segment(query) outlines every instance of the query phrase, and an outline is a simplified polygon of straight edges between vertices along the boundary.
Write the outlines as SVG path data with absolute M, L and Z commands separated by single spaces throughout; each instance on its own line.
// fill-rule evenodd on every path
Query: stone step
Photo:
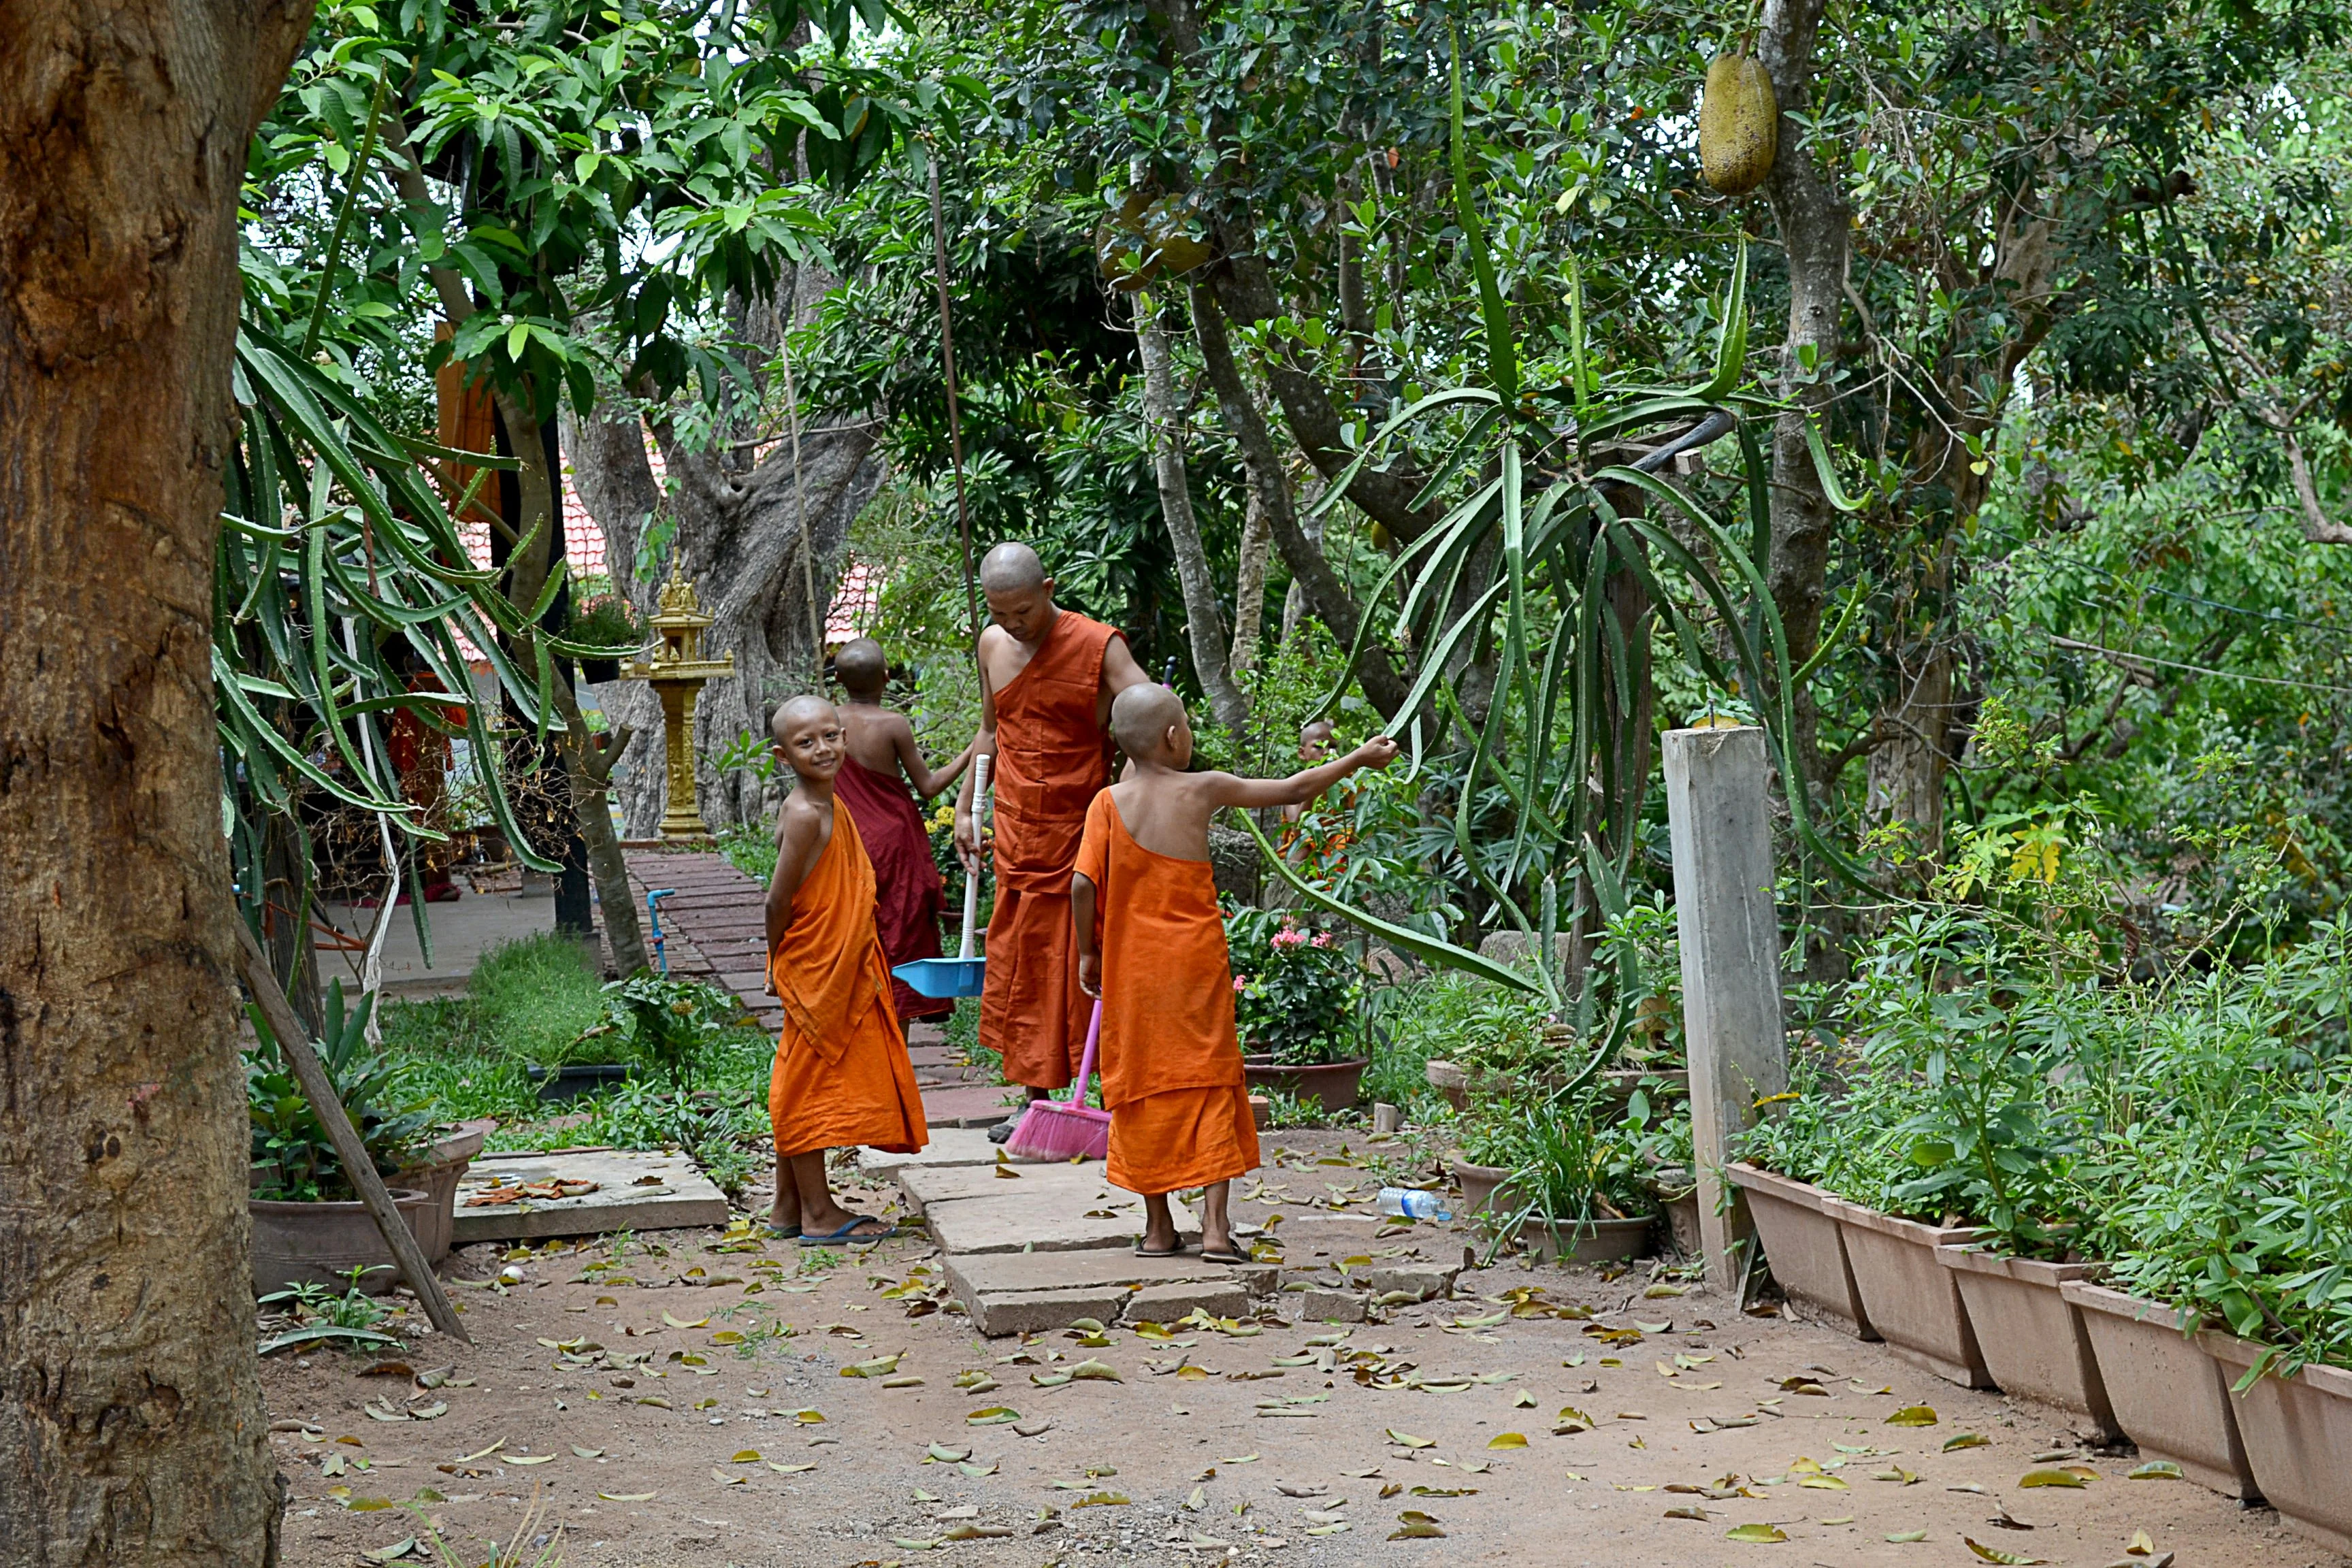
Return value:
M 1035 1253 L 1129 1247 L 1144 1228 L 1142 1199 L 1106 1185 L 1099 1162 L 1025 1166 L 1013 1174 L 972 1166 L 905 1167 L 896 1173 L 910 1211 L 919 1212 L 941 1248 L 949 1254 Z M 1181 1237 L 1195 1240 L 1200 1233 L 1197 1217 L 1180 1201 L 1171 1200 Z
M 730 1211 L 721 1192 L 684 1154 L 592 1150 L 478 1154 L 458 1184 L 452 1236 L 456 1246 L 493 1239 L 520 1239 L 726 1225 Z M 598 1182 L 598 1191 L 572 1197 L 468 1207 L 468 1200 L 489 1189 L 494 1180 L 508 1187 L 558 1178 Z
M 894 1179 L 899 1170 L 909 1166 L 963 1167 L 992 1166 L 1002 1162 L 1025 1165 L 1036 1163 L 1008 1156 L 1000 1162 L 1001 1147 L 989 1142 L 984 1130 L 941 1126 L 929 1129 L 928 1144 L 922 1152 L 911 1154 L 892 1153 L 868 1149 L 860 1150 L 858 1162 L 861 1176 Z
M 989 1337 L 1056 1331 L 1083 1317 L 1105 1323 L 1172 1322 L 1198 1310 L 1220 1317 L 1235 1317 L 1250 1310 L 1275 1288 L 1276 1270 L 1269 1265 L 1224 1266 L 1202 1261 L 1195 1255 L 1169 1258 L 1142 1258 L 1120 1247 L 1039 1253 L 951 1254 L 945 1262 L 950 1286 L 980 1332 Z
M 985 1084 L 955 1084 L 923 1090 L 923 1097 L 928 1124 L 932 1127 L 987 1127 L 1001 1121 L 1012 1108 L 1003 1103 L 1004 1089 Z

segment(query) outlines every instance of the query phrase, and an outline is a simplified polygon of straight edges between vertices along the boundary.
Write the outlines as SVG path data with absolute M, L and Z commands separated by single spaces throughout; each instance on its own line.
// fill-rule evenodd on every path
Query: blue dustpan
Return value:
M 978 877 L 974 875 L 966 877 L 960 957 L 916 959 L 893 967 L 890 973 L 923 997 L 938 999 L 982 995 L 986 958 L 973 955 Z M 984 754 L 974 762 L 974 810 L 984 810 L 991 758 Z
M 930 998 L 948 998 L 980 995 L 982 992 L 985 957 L 943 957 L 916 960 L 895 966 L 890 973 L 919 994 Z

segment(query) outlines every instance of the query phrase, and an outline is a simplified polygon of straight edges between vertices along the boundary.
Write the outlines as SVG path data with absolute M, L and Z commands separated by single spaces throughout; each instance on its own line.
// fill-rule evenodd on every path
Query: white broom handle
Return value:
M 973 956 L 977 895 L 980 875 L 976 868 L 968 868 L 963 906 L 960 959 L 969 960 Z M 992 756 L 984 752 L 974 759 L 972 811 L 977 838 L 986 819 L 986 796 Z

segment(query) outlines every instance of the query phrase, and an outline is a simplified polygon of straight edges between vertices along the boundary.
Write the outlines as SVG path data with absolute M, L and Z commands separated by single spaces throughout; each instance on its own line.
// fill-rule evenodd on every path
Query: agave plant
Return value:
M 1742 386 L 1747 344 L 1744 245 L 1723 301 L 1711 374 L 1685 387 L 1611 381 L 1587 353 L 1580 280 L 1571 258 L 1565 284 L 1570 327 L 1566 376 L 1556 384 L 1528 384 L 1477 210 L 1465 148 L 1459 58 L 1452 93 L 1454 213 L 1481 297 L 1484 383 L 1441 389 L 1400 410 L 1374 433 L 1325 497 L 1329 505 L 1363 465 L 1380 463 L 1409 432 L 1452 436 L 1414 507 L 1462 490 L 1435 525 L 1401 549 L 1382 577 L 1326 711 L 1336 702 L 1376 620 L 1418 658 L 1409 698 L 1390 723 L 1421 770 L 1433 734 L 1450 730 L 1468 755 L 1467 775 L 1448 782 L 1461 864 L 1541 960 L 1519 969 L 1375 918 L 1308 885 L 1276 857 L 1275 867 L 1304 896 L 1429 961 L 1538 994 L 1597 1046 L 1559 1094 L 1580 1094 L 1624 1039 L 1643 989 L 1634 943 L 1611 944 L 1607 970 L 1555 962 L 1562 886 L 1570 889 L 1575 933 L 1587 939 L 1620 914 L 1652 766 L 1654 632 L 1663 619 L 1679 658 L 1713 689 L 1737 689 L 1753 705 L 1787 776 L 1784 738 L 1792 725 L 1785 637 L 1761 569 L 1770 536 L 1767 464 L 1755 426 L 1779 407 Z M 1734 437 L 1746 514 L 1742 531 L 1660 474 L 1676 456 Z M 1507 842 L 1474 847 L 1474 815 L 1497 784 L 1510 802 Z M 1845 858 L 1814 833 L 1801 790 L 1787 798 L 1796 832 L 1813 852 L 1850 874 Z
M 234 389 L 241 414 L 215 559 L 213 672 L 225 776 L 224 813 L 247 911 L 261 904 L 264 816 L 275 813 L 300 837 L 291 801 L 301 782 L 346 805 L 380 815 L 412 852 L 416 840 L 445 837 L 404 799 L 382 725 L 396 710 L 470 742 L 492 816 L 526 865 L 554 870 L 517 825 L 483 705 L 475 700 L 467 657 L 487 658 L 506 698 L 542 744 L 553 716 L 554 660 L 604 651 L 549 635 L 540 626 L 565 578 L 553 571 L 536 605 L 517 607 L 499 591 L 497 571 L 473 565 L 454 522 L 494 470 L 517 467 L 513 458 L 452 450 L 389 432 L 352 388 L 304 357 L 264 322 L 246 321 L 237 347 Z M 450 505 L 425 465 L 438 460 L 475 469 L 473 486 Z M 413 691 L 390 652 L 399 641 L 436 677 L 440 690 Z M 404 855 L 421 940 L 428 941 L 413 853 Z

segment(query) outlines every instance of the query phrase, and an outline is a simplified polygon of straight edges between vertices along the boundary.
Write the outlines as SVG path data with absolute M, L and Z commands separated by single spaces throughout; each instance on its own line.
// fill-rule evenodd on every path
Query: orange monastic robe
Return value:
M 1259 1164 L 1259 1150 L 1236 1034 L 1234 982 L 1211 863 L 1163 856 L 1140 847 L 1128 833 L 1110 793 L 1097 794 L 1087 814 L 1076 868 L 1097 887 L 1102 963 L 1103 1016 L 1098 1050 L 1104 1103 L 1112 1113 L 1106 1175 L 1113 1185 L 1142 1194 L 1165 1194 L 1235 1177 Z
M 896 1152 L 919 1152 L 927 1143 L 927 1118 L 892 1004 L 888 973 L 876 927 L 876 878 L 852 815 L 836 797 L 830 841 L 793 898 L 787 928 L 770 957 L 769 974 L 786 1012 L 772 1076 L 769 1106 L 778 1156 L 837 1147 L 864 1145 Z
M 1062 609 L 1029 664 L 994 697 L 998 743 L 993 773 L 995 897 L 987 945 L 979 1039 L 1003 1055 L 1004 1078 L 1011 1083 L 1054 1089 L 1068 1084 L 1081 1057 L 1091 1005 L 1076 984 L 1076 948 L 1069 908 L 1068 885 L 1088 804 L 1109 781 L 1108 750 L 1097 705 L 1104 653 L 1117 628 Z

